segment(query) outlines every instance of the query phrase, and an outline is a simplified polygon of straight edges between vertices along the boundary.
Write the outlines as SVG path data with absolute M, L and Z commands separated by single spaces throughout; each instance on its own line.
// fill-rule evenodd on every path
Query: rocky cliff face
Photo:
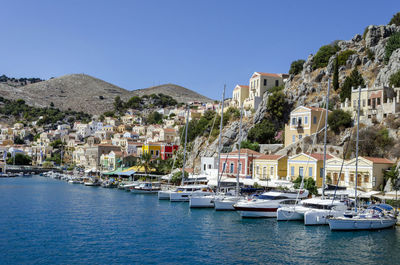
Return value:
M 288 81 L 285 86 L 285 93 L 290 101 L 295 107 L 306 104 L 310 106 L 321 106 L 324 101 L 324 95 L 326 92 L 328 79 L 333 77 L 334 65 L 335 58 L 341 52 L 351 50 L 356 52 L 348 58 L 345 64 L 339 68 L 339 82 L 342 83 L 351 70 L 357 67 L 365 79 L 366 84 L 372 86 L 387 85 L 390 75 L 400 69 L 400 61 L 399 63 L 400 50 L 393 53 L 388 65 L 383 64 L 385 53 L 385 46 L 389 37 L 393 34 L 400 31 L 400 27 L 394 25 L 382 26 L 369 26 L 364 39 L 361 35 L 357 34 L 350 40 L 346 41 L 339 41 L 337 44 L 340 49 L 337 53 L 330 58 L 327 67 L 317 69 L 313 69 L 312 66 L 314 55 L 311 54 L 304 63 L 302 72 L 295 76 L 290 76 Z M 332 98 L 337 101 L 337 95 L 335 91 L 331 91 Z

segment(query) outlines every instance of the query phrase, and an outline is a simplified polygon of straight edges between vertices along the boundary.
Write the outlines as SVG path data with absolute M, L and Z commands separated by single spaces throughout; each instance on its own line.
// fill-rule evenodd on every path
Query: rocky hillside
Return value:
M 385 47 L 388 40 L 391 35 L 400 31 L 400 27 L 393 25 L 381 26 L 370 25 L 365 30 L 363 36 L 356 34 L 351 40 L 343 41 L 338 41 L 335 43 L 338 48 L 337 52 L 330 57 L 326 67 L 314 68 L 314 64 L 315 54 L 311 54 L 304 63 L 302 71 L 296 75 L 291 75 L 285 86 L 285 93 L 290 101 L 295 107 L 306 104 L 312 106 L 321 106 L 324 101 L 324 95 L 326 92 L 328 79 L 333 79 L 334 65 L 336 57 L 346 53 L 350 54 L 344 64 L 339 66 L 338 72 L 339 74 L 339 84 L 342 85 L 345 79 L 353 69 L 357 69 L 363 77 L 366 85 L 373 86 L 388 85 L 390 76 L 400 69 L 400 51 L 393 52 L 388 63 L 384 64 L 385 51 Z M 332 99 L 339 104 L 338 97 L 339 91 L 331 90 Z
M 53 103 L 55 107 L 65 110 L 81 111 L 91 114 L 100 114 L 106 111 L 113 109 L 114 98 L 117 96 L 126 101 L 132 96 L 159 93 L 172 96 L 179 102 L 198 101 L 198 100 L 207 101 L 211 100 L 195 92 L 180 86 L 170 84 L 144 89 L 129 91 L 99 79 L 83 74 L 72 74 L 40 82 L 28 84 L 23 86 L 12 86 L 7 83 L 0 83 L 0 95 L 9 99 L 24 99 L 29 105 L 40 107 L 46 107 Z

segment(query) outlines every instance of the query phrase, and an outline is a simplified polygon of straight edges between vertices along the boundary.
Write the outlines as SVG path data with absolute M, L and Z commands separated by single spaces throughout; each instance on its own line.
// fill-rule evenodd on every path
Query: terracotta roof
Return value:
M 172 128 L 165 128 L 164 131 L 169 132 L 176 132 L 176 130 Z
M 253 75 L 253 76 L 257 74 L 262 76 L 266 76 L 273 77 L 281 78 L 281 75 L 272 73 L 271 73 L 255 72 Z
M 284 155 L 264 155 L 257 157 L 257 159 L 272 160 L 277 160 L 282 157 L 284 157 Z
M 364 156 L 362 157 L 368 160 L 374 162 L 372 163 L 383 164 L 394 164 L 394 162 L 385 158 L 371 157 L 366 157 Z
M 258 156 L 262 155 L 261 153 L 254 151 L 250 149 L 241 149 L 240 155 L 241 153 L 241 155 L 244 154 Z M 227 154 L 229 155 L 234 155 L 238 154 L 238 150 L 234 151 L 231 152 Z
M 242 87 L 245 88 L 249 88 L 249 86 L 247 85 L 238 85 L 233 89 L 236 90 Z
M 319 153 L 311 153 L 313 154 L 305 153 L 308 155 L 318 160 L 323 160 L 324 156 L 323 154 Z M 332 156 L 328 154 L 327 153 L 326 158 L 327 160 L 333 158 L 333 156 Z
M 305 106 L 306 108 L 317 111 L 325 111 L 325 109 L 323 108 L 313 107 L 309 107 Z

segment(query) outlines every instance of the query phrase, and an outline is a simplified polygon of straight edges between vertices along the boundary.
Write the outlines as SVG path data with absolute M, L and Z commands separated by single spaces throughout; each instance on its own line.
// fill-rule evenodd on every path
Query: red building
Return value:
M 174 151 L 177 151 L 179 147 L 178 145 L 173 145 L 163 144 L 165 145 L 161 145 L 161 159 L 164 160 L 169 159 L 167 158 L 172 158 Z
M 263 154 L 249 149 L 241 149 L 240 156 L 240 162 L 238 165 L 238 160 L 239 154 L 238 150 L 229 153 L 225 153 L 221 154 L 219 166 L 220 173 L 224 177 L 236 177 L 239 168 L 239 177 L 244 178 L 252 178 L 253 160 L 257 158 Z

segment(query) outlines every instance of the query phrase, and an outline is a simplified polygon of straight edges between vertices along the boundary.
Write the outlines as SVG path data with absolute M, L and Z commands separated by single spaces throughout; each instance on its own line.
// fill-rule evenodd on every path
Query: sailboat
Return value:
M 243 111 L 243 104 L 241 108 L 240 119 L 239 131 L 238 146 L 238 155 L 237 168 L 236 185 L 235 194 L 234 196 L 226 194 L 221 194 L 217 196 L 216 197 L 214 202 L 215 208 L 216 210 L 220 211 L 224 210 L 226 211 L 231 210 L 235 210 L 236 209 L 232 206 L 236 203 L 241 199 L 242 199 L 239 195 L 240 191 L 239 190 L 239 174 L 242 169 L 240 162 L 241 142 L 242 123 Z
M 357 116 L 357 126 L 356 149 L 355 193 L 355 214 L 344 214 L 340 216 L 331 217 L 327 220 L 329 224 L 330 230 L 372 230 L 388 228 L 392 227 L 397 223 L 397 218 L 393 208 L 390 205 L 384 204 L 373 205 L 369 207 L 364 211 L 360 213 L 357 208 L 357 200 L 358 168 L 358 160 L 359 138 L 359 127 L 360 109 L 361 87 L 359 87 L 358 111 Z
M 328 111 L 329 101 L 330 84 L 330 80 L 328 80 L 328 87 L 325 104 L 326 105 L 325 114 L 324 143 L 323 170 L 322 197 L 318 198 L 314 198 L 303 200 L 297 205 L 291 206 L 281 207 L 277 212 L 277 221 L 303 220 L 305 225 L 327 225 L 327 216 L 340 216 L 347 210 L 347 206 L 345 201 L 337 198 L 329 199 L 331 198 L 325 198 L 325 190 L 326 168 L 326 152 L 327 130 Z
M 190 207 L 193 208 L 213 208 L 215 204 L 215 199 L 216 195 L 213 193 L 196 192 L 197 193 L 192 194 L 190 198 Z M 218 166 L 217 183 L 218 181 L 217 188 L 217 192 L 219 192 L 220 184 L 220 175 L 219 168 L 221 148 L 221 139 L 223 126 L 223 122 L 225 94 L 226 86 L 224 86 L 224 87 L 221 104 L 221 111 L 220 128 L 218 146 Z

